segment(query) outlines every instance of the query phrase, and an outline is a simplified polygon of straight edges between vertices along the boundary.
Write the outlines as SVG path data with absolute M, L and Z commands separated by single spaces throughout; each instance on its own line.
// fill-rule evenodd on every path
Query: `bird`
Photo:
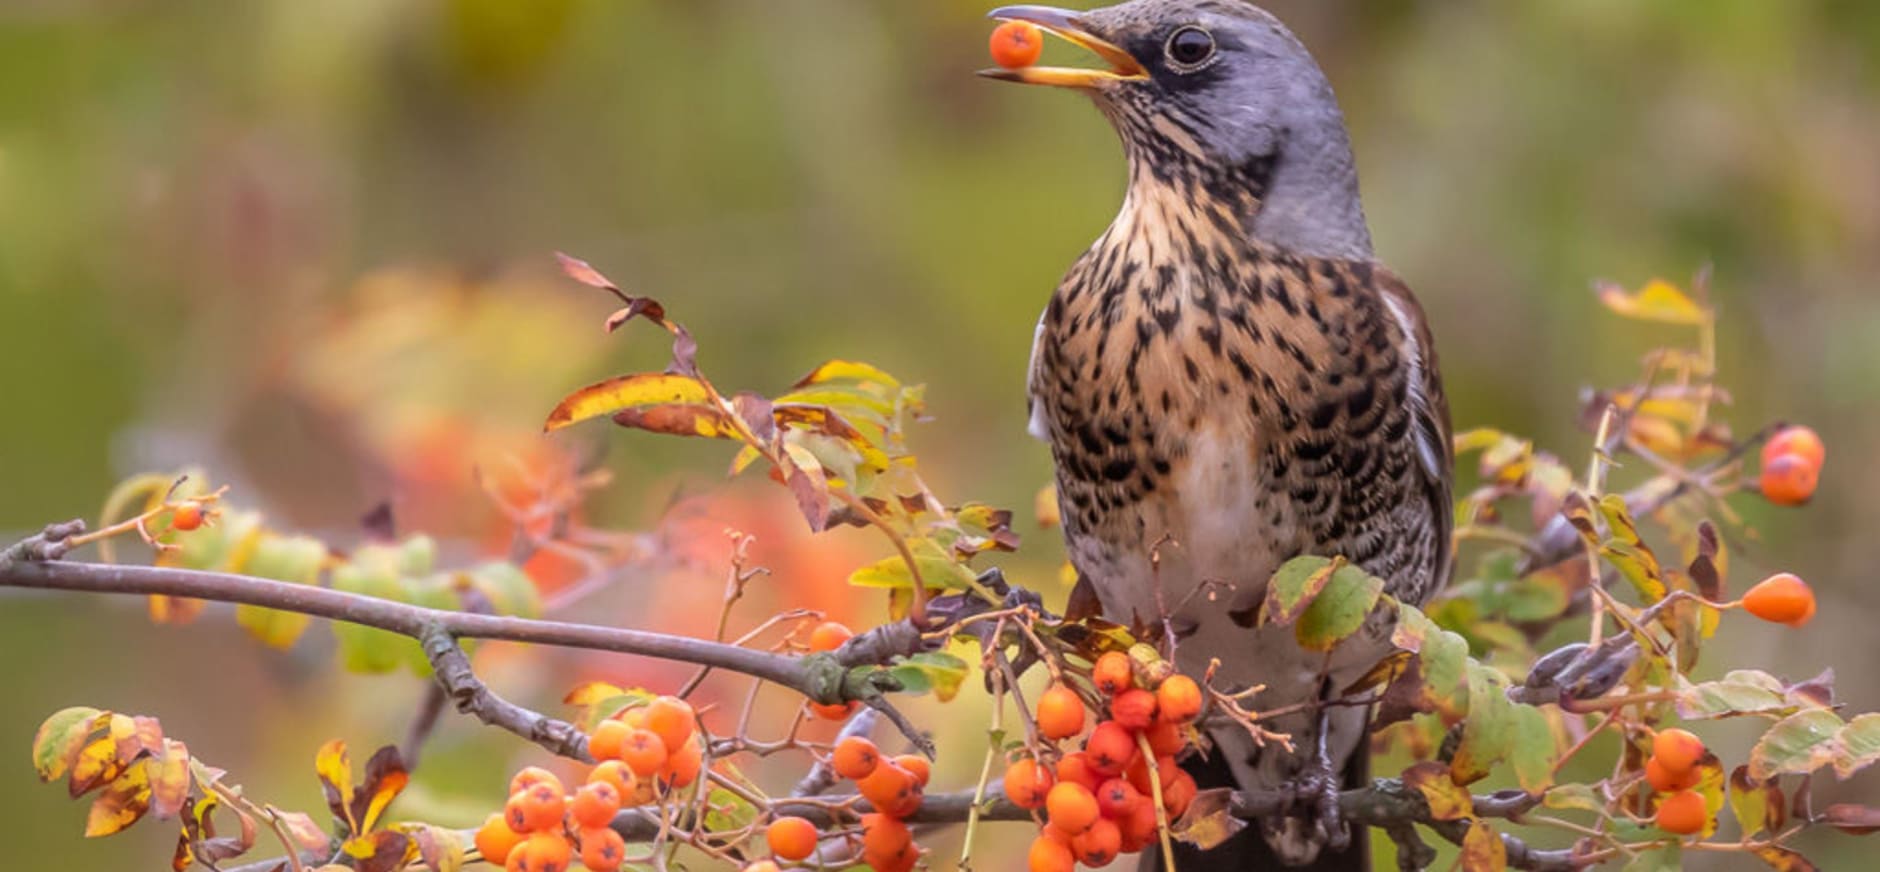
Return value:
M 1294 556 L 1343 557 L 1384 581 L 1386 594 L 1421 605 L 1446 582 L 1451 560 L 1452 430 L 1433 336 L 1419 302 L 1404 280 L 1377 261 L 1364 211 L 1347 126 L 1327 77 L 1299 39 L 1269 12 L 1242 0 L 1133 0 L 1085 12 L 1030 5 L 996 8 L 990 18 L 1027 22 L 1094 53 L 1108 68 L 1030 66 L 981 72 L 999 80 L 1072 89 L 1089 96 L 1120 137 L 1128 169 L 1121 207 L 1107 229 L 1068 269 L 1037 324 L 1028 378 L 1031 432 L 1050 444 L 1066 549 L 1080 580 L 1072 598 L 1091 591 L 1105 618 L 1128 626 L 1172 629 L 1176 667 L 1197 675 L 1219 660 L 1213 683 L 1233 689 L 1264 685 L 1252 708 L 1289 712 L 1261 724 L 1289 735 L 1292 743 L 1261 742 L 1245 726 L 1210 727 L 1208 756 L 1184 761 L 1201 784 L 1292 791 L 1297 806 L 1210 850 L 1176 848 L 1179 869 L 1367 869 L 1368 851 L 1338 819 L 1335 791 L 1365 778 L 1370 714 L 1362 704 L 1332 705 L 1391 652 L 1387 609 L 1329 654 L 1307 653 L 1287 627 L 1260 624 L 1258 613 L 1270 575 Z

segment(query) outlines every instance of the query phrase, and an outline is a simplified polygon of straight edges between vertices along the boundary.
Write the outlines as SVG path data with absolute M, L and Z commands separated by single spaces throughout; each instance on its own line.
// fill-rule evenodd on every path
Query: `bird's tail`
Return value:
M 1359 828 L 1344 851 L 1334 852 L 1328 846 L 1308 865 L 1288 867 L 1269 845 L 1257 824 L 1247 826 L 1224 843 L 1204 852 L 1178 841 L 1174 845 L 1177 872 L 1243 872 L 1294 869 L 1304 872 L 1370 872 L 1371 863 L 1368 834 Z M 1190 757 L 1183 765 L 1201 789 L 1236 786 L 1234 774 L 1220 754 Z M 1340 779 L 1343 790 L 1362 787 L 1369 783 L 1369 741 L 1365 741 L 1348 757 Z M 1167 868 L 1161 858 L 1157 844 L 1144 852 L 1138 872 L 1161 872 Z

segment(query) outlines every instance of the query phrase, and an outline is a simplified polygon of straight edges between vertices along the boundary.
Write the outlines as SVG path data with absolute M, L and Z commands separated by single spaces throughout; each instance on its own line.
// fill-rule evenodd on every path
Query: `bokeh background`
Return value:
M 982 82 L 986 4 L 949 0 L 324 0 L 4 0 L 0 24 L 0 531 L 24 532 L 49 519 L 95 515 L 113 482 L 133 472 L 199 463 L 277 526 L 351 541 L 359 514 L 383 499 L 465 559 L 501 537 L 468 472 L 528 446 L 548 406 L 569 387 L 663 359 L 662 341 L 646 329 L 602 335 L 607 299 L 556 276 L 551 252 L 577 253 L 634 291 L 658 296 L 701 340 L 701 362 L 721 385 L 776 391 L 825 357 L 860 357 L 927 386 L 934 418 L 915 443 L 943 495 L 1017 507 L 1029 541 L 1013 572 L 1047 586 L 1060 555 L 1054 533 L 1030 527 L 1032 496 L 1049 474 L 1045 448 L 1023 437 L 1023 372 L 1035 317 L 1062 269 L 1105 226 L 1119 199 L 1122 159 L 1105 123 L 1077 96 Z M 1814 423 L 1833 454 L 1819 499 L 1804 513 L 1739 506 L 1760 536 L 1737 551 L 1736 585 L 1775 565 L 1812 579 L 1826 603 L 1804 633 L 1731 622 L 1730 659 L 1800 679 L 1832 663 L 1852 709 L 1880 709 L 1880 595 L 1868 578 L 1880 560 L 1880 466 L 1863 457 L 1880 425 L 1880 6 L 1858 0 L 1554 0 L 1530 3 L 1272 0 L 1326 66 L 1350 118 L 1379 254 L 1417 287 L 1434 323 L 1459 428 L 1493 423 L 1578 459 L 1588 442 L 1573 420 L 1579 388 L 1631 374 L 1642 350 L 1673 337 L 1601 314 L 1590 280 L 1684 279 L 1709 262 L 1723 322 L 1723 371 L 1741 430 L 1778 416 Z M 287 655 L 253 645 L 218 611 L 189 629 L 150 626 L 139 603 L 4 594 L 0 605 L 0 823 L 11 868 L 150 869 L 167 858 L 172 832 L 149 823 L 110 840 L 81 841 L 83 808 L 33 780 L 25 749 L 41 716 L 77 702 L 153 715 L 259 797 L 317 812 L 312 750 L 341 735 L 360 753 L 402 737 L 420 679 L 337 675 L 323 631 Z M 760 535 L 753 554 L 776 571 L 738 615 L 744 627 L 782 605 L 812 605 L 864 624 L 881 619 L 882 602 L 845 589 L 844 574 L 878 549 L 859 534 L 807 539 L 784 496 L 760 480 L 723 482 L 724 447 L 595 428 L 569 442 L 605 450 L 617 482 L 590 506 L 591 522 L 659 532 L 680 556 L 582 604 L 576 619 L 700 631 L 719 599 L 729 525 Z M 509 768 L 539 756 L 506 735 L 447 721 L 398 812 L 467 826 L 491 807 Z M 545 708 L 583 676 L 670 687 L 684 672 L 660 664 L 492 649 L 483 662 L 498 690 Z M 942 717 L 940 784 L 967 784 L 976 770 L 983 709 L 966 700 Z M 1824 869 L 1857 867 L 1855 840 L 1826 836 L 1808 842 Z M 1876 795 L 1874 777 L 1819 789 L 1824 798 Z M 1740 760 L 1749 726 L 1724 723 L 1714 738 Z M 1010 858 L 1024 831 L 1005 828 L 987 842 Z

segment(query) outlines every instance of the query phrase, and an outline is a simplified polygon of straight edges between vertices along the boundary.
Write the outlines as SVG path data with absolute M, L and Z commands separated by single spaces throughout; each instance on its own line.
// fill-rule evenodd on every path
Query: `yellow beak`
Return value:
M 1135 58 L 1122 48 L 1095 35 L 1073 11 L 1037 5 L 1017 5 L 995 9 L 987 15 L 996 20 L 1029 22 L 1050 33 L 1093 52 L 1111 65 L 1110 70 L 1057 67 L 1025 67 L 1017 69 L 989 69 L 980 71 L 978 75 L 1005 81 L 1089 90 L 1114 82 L 1148 79 L 1148 72 Z

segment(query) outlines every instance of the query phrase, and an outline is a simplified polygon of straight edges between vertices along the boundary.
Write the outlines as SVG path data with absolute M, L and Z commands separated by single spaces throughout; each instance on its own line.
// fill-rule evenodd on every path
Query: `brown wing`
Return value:
M 1414 370 L 1407 382 L 1406 401 L 1414 417 L 1413 436 L 1417 441 L 1422 488 L 1430 504 L 1430 515 L 1437 528 L 1435 574 L 1430 589 L 1420 593 L 1423 600 L 1448 582 L 1453 556 L 1453 446 L 1450 413 L 1440 374 L 1433 334 L 1423 310 L 1408 286 L 1397 275 L 1381 269 L 1374 273 L 1379 292 L 1413 346 L 1406 358 Z

